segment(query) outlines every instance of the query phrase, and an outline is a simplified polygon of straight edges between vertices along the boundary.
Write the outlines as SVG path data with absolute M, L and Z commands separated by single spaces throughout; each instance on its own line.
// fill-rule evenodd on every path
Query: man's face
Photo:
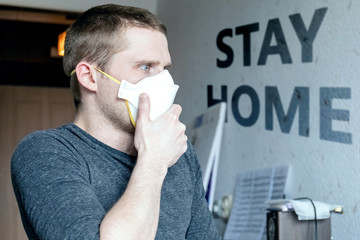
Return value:
M 165 69 L 169 68 L 171 64 L 171 58 L 169 53 L 167 40 L 164 34 L 158 31 L 135 27 L 131 27 L 126 30 L 125 34 L 127 41 L 127 47 L 120 52 L 114 55 L 106 72 L 119 80 L 125 80 L 134 84 L 146 77 L 152 76 L 157 74 Z M 106 117 L 110 119 L 112 122 L 129 131 L 133 131 L 124 100 L 117 98 L 117 94 L 119 85 L 106 77 L 102 77 L 101 81 L 98 81 L 98 96 L 101 109 Z

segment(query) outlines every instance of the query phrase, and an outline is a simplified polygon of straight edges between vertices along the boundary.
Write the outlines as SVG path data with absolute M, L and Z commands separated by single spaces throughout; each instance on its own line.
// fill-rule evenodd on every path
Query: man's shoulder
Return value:
M 187 144 L 188 147 L 186 152 L 183 155 L 184 158 L 187 159 L 188 163 L 192 165 L 194 165 L 198 164 L 198 160 L 195 149 L 194 148 L 192 144 L 188 141 Z
M 15 149 L 13 155 L 12 159 L 12 163 L 19 161 L 23 162 L 22 158 L 23 159 L 31 159 L 31 161 L 35 161 L 35 160 L 40 158 L 40 155 L 49 152 L 56 152 L 60 149 L 66 145 L 66 126 L 61 127 L 52 129 L 42 130 L 35 131 L 29 134 L 21 140 Z
M 200 167 L 196 153 L 194 148 L 190 142 L 188 140 L 188 146 L 187 150 L 181 157 L 178 162 L 181 168 L 187 169 L 191 174 L 191 175 L 195 176 L 200 170 L 201 172 Z
M 29 146 L 33 148 L 37 146 L 42 147 L 40 146 L 45 146 L 52 143 L 58 139 L 64 137 L 65 137 L 66 133 L 67 129 L 66 131 L 67 126 L 65 125 L 58 128 L 55 128 L 43 130 L 38 130 L 30 133 L 21 140 L 17 147 L 17 149 L 27 146 Z

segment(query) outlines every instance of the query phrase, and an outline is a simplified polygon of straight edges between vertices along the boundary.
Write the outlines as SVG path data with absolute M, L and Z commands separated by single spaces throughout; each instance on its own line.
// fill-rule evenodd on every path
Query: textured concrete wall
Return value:
M 360 126 L 359 115 L 360 109 L 359 92 L 360 88 L 358 83 L 360 55 L 359 42 L 360 2 L 348 0 L 341 1 L 329 0 L 274 0 L 180 1 L 158 0 L 158 15 L 167 24 L 169 31 L 168 39 L 173 60 L 172 75 L 180 87 L 176 101 L 183 106 L 182 120 L 188 125 L 195 116 L 219 99 L 227 100 L 228 106 L 218 177 L 216 194 L 217 198 L 229 193 L 233 193 L 236 174 L 243 171 L 289 164 L 291 169 L 285 192 L 288 198 L 309 197 L 315 200 L 345 205 L 345 215 L 332 215 L 332 227 L 334 239 L 360 239 L 359 224 L 360 183 L 359 134 Z

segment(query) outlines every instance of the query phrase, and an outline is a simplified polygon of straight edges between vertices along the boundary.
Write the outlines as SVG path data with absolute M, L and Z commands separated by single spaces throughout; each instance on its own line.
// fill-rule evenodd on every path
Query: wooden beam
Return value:
M 74 21 L 76 19 L 69 19 L 65 13 L 53 13 L 39 12 L 33 11 L 11 10 L 4 10 L 0 9 L 0 19 L 3 20 L 21 21 L 28 22 L 47 23 L 52 24 L 71 25 Z

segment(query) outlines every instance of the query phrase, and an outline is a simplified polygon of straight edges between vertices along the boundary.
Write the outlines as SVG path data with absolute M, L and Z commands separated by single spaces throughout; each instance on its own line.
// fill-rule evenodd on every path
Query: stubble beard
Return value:
M 123 101 L 119 104 L 110 104 L 110 105 L 102 103 L 101 106 L 102 111 L 106 118 L 117 128 L 125 132 L 133 135 L 135 133 L 135 129 L 130 120 L 129 114 L 126 107 L 125 101 Z

